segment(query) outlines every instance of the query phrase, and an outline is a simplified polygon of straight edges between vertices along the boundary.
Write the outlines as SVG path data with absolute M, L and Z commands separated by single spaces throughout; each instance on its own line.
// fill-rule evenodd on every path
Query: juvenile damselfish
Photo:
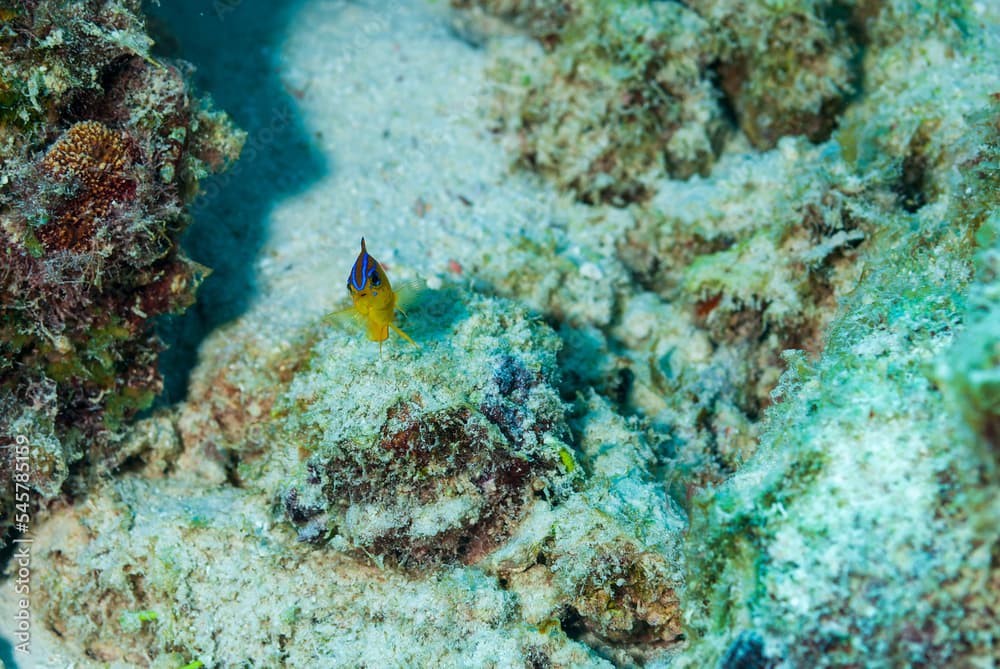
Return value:
M 399 294 L 394 291 L 384 270 L 378 261 L 367 252 L 364 237 L 361 242 L 361 250 L 348 276 L 347 287 L 352 300 L 352 306 L 341 312 L 336 312 L 330 316 L 346 313 L 351 314 L 364 325 L 369 339 L 380 344 L 388 338 L 388 332 L 390 328 L 413 345 L 417 345 L 415 341 L 393 323 L 399 306 Z

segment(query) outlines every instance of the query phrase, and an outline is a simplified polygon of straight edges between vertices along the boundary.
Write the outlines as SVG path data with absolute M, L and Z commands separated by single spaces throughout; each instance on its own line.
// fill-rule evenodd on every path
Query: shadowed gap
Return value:
M 160 367 L 166 384 L 159 405 L 183 401 L 187 390 L 188 378 L 197 361 L 197 350 L 205 336 L 217 327 L 240 316 L 247 309 L 257 289 L 255 265 L 266 236 L 267 217 L 275 203 L 304 191 L 330 169 L 301 122 L 295 96 L 279 79 L 276 60 L 288 23 L 304 2 L 300 0 L 273 3 L 262 0 L 174 0 L 160 4 L 144 3 L 151 35 L 158 41 L 154 53 L 163 57 L 180 58 L 195 64 L 196 95 L 210 95 L 218 109 L 225 110 L 248 135 L 240 160 L 226 173 L 205 179 L 201 185 L 203 193 L 192 206 L 193 220 L 181 243 L 190 257 L 214 270 L 199 288 L 196 303 L 183 315 L 163 318 L 158 329 L 168 348 L 161 356 Z

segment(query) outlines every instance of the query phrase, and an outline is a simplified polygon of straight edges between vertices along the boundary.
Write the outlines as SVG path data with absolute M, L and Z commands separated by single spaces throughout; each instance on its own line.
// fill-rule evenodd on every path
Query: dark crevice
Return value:
M 769 669 L 774 666 L 774 662 L 765 655 L 762 639 L 754 632 L 742 632 L 728 648 L 719 665 L 719 669 Z
M 297 102 L 280 80 L 272 59 L 285 33 L 285 26 L 301 5 L 301 0 L 275 4 L 234 0 L 206 3 L 200 0 L 182 0 L 166 3 L 143 3 L 157 46 L 153 54 L 158 58 L 187 60 L 197 68 L 194 74 L 197 92 L 210 95 L 219 109 L 225 110 L 248 135 L 240 160 L 227 172 L 202 182 L 202 193 L 192 206 L 193 222 L 181 242 L 190 257 L 213 270 L 198 290 L 197 301 L 184 315 L 161 318 L 158 329 L 168 345 L 159 363 L 166 383 L 159 403 L 174 403 L 185 399 L 189 374 L 196 363 L 198 346 L 209 332 L 243 314 L 257 291 L 256 261 L 266 235 L 267 218 L 274 202 L 301 193 L 330 169 L 299 117 Z

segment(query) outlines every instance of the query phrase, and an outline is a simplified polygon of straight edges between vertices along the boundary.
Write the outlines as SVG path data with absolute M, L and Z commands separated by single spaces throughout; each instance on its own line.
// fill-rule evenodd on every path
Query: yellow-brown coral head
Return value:
M 43 175 L 54 181 L 76 180 L 80 189 L 58 209 L 57 215 L 38 230 L 38 236 L 47 249 L 80 249 L 93 235 L 100 220 L 108 214 L 114 204 L 131 200 L 135 196 L 136 182 L 128 173 L 136 158 L 134 147 L 124 133 L 112 129 L 97 121 L 87 121 L 74 124 L 50 147 L 41 162 Z
M 54 175 L 64 176 L 69 175 L 75 176 L 86 186 L 92 189 L 101 188 L 107 177 L 121 172 L 133 162 L 129 146 L 121 133 L 113 130 L 98 121 L 87 121 L 74 124 L 50 147 L 43 160 L 43 167 Z

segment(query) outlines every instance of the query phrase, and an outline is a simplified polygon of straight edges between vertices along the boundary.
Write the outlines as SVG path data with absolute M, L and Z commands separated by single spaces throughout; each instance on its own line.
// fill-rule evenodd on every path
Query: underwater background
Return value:
M 0 0 L 0 669 L 301 667 L 586 668 L 1000 667 L 1000 2 L 990 0 L 471 0 Z

